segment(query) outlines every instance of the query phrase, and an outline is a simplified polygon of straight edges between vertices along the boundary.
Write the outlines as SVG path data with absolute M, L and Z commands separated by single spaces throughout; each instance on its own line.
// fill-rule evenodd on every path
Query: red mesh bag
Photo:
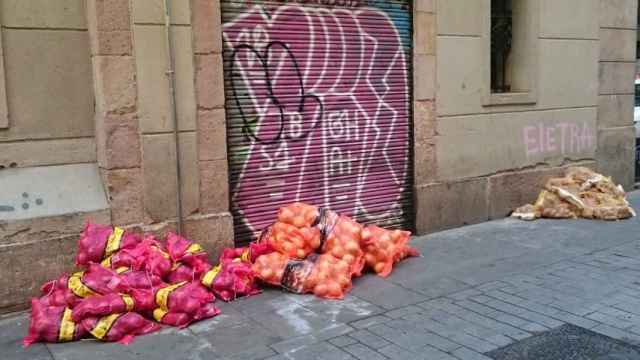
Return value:
M 149 289 L 162 287 L 167 286 L 159 276 L 144 271 L 130 270 L 125 271 L 119 274 L 122 281 L 126 288 L 135 289 Z
M 314 293 L 316 296 L 327 299 L 343 299 L 346 293 L 352 288 L 351 273 L 351 267 L 346 261 L 337 258 L 330 254 L 322 254 L 315 261 L 314 265 L 309 274 L 304 280 L 303 286 L 305 291 Z
M 76 258 L 76 265 L 85 266 L 92 262 L 98 263 L 121 249 L 130 248 L 136 246 L 140 241 L 140 237 L 134 234 L 128 233 L 121 228 L 94 224 L 89 221 L 86 224 L 78 242 L 78 250 Z
M 220 310 L 211 303 L 203 305 L 195 314 L 190 314 L 172 311 L 166 311 L 160 308 L 155 309 L 152 314 L 153 318 L 157 321 L 163 324 L 176 327 L 183 328 L 187 326 L 193 322 L 213 317 L 219 314 Z
M 300 228 L 306 227 L 310 227 L 314 225 L 319 215 L 319 211 L 317 207 L 302 203 L 297 202 L 280 208 L 278 214 L 278 221 L 284 223 Z
M 320 230 L 314 227 L 308 227 L 298 228 L 292 225 L 280 222 L 272 224 L 271 235 L 268 240 L 273 249 L 292 258 L 304 259 L 312 252 L 320 247 L 321 243 Z
M 68 285 L 69 275 L 64 275 L 58 279 L 47 282 L 40 289 L 42 296 L 40 300 L 41 303 L 47 306 L 66 306 L 72 308 L 82 299 L 77 296 L 69 289 Z
M 73 321 L 78 322 L 87 317 L 102 317 L 107 315 L 124 313 L 136 310 L 134 298 L 132 296 L 125 294 L 109 294 L 105 295 L 100 295 L 92 296 L 82 300 L 72 311 L 72 317 Z
M 361 276 L 365 264 L 364 253 L 360 246 L 361 238 L 362 226 L 346 216 L 340 216 L 328 235 L 322 247 L 322 253 L 329 253 L 336 258 L 343 260 L 349 264 L 350 270 L 352 276 Z
M 167 236 L 167 250 L 173 262 L 180 262 L 195 268 L 201 267 L 209 262 L 208 255 L 206 251 L 199 245 L 171 232 L 169 232 Z
M 72 274 L 68 279 L 67 286 L 77 297 L 84 298 L 98 294 L 103 294 L 126 292 L 128 289 L 126 285 L 115 271 L 105 268 L 98 264 L 90 263 L 87 270 Z
M 23 345 L 28 346 L 34 343 L 41 342 L 46 342 L 53 343 L 74 341 L 82 338 L 86 335 L 86 331 L 81 325 L 74 322 L 71 317 L 72 312 L 68 307 L 62 306 L 51 306 L 44 304 L 37 299 L 32 299 L 31 304 L 31 318 L 27 336 L 23 340 Z
M 136 257 L 137 261 L 135 265 L 135 270 L 143 270 L 149 273 L 162 277 L 166 276 L 170 272 L 173 265 L 170 256 L 161 245 L 152 235 L 148 235 L 143 241 L 139 248 L 135 249 Z M 137 253 L 142 253 L 138 257 Z
M 394 263 L 399 260 L 402 255 L 407 253 L 407 244 L 411 236 L 410 232 L 398 230 L 389 230 L 383 229 L 374 225 L 371 225 L 364 228 L 362 232 L 362 246 L 365 253 L 365 260 L 368 266 L 374 270 L 380 277 L 386 277 L 391 273 Z
M 255 295 L 261 292 L 256 286 L 254 279 L 254 275 L 250 264 L 239 259 L 231 260 L 223 260 L 220 264 L 204 274 L 201 283 L 212 290 L 216 297 L 225 301 L 231 301 L 239 297 Z
M 266 283 L 279 286 L 281 283 L 285 268 L 289 260 L 287 256 L 277 252 L 273 252 L 258 257 L 252 266 L 252 270 L 255 276 Z
M 225 248 L 220 257 L 218 261 L 239 259 L 245 262 L 254 263 L 259 256 L 263 255 L 268 254 L 274 251 L 274 250 L 269 242 L 251 242 L 248 247 L 232 248 Z
M 122 249 L 106 258 L 99 263 L 104 267 L 112 269 L 117 270 L 125 268 L 135 268 L 137 261 L 137 257 L 141 255 L 138 249 L 137 251 L 138 246 L 132 248 L 126 249 Z
M 170 273 L 165 277 L 167 281 L 171 284 L 180 283 L 178 282 L 186 281 L 190 282 L 201 279 L 204 274 L 211 269 L 211 265 L 207 263 L 196 262 L 196 268 L 192 267 L 185 264 L 175 263 Z
M 129 313 L 113 314 L 102 317 L 89 317 L 82 320 L 82 327 L 97 339 L 106 342 L 119 342 L 123 344 L 129 344 L 135 336 L 147 334 L 161 329 L 161 326 L 151 321 L 136 313 L 128 312 Z

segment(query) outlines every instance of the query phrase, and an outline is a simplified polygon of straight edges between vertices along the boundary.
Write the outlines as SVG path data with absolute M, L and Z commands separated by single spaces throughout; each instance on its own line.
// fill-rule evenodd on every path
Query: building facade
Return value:
M 334 209 L 364 221 L 415 230 L 418 234 L 504 217 L 516 207 L 533 200 L 543 180 L 574 164 L 592 167 L 610 175 L 627 189 L 633 186 L 635 137 L 633 115 L 638 0 L 310 0 L 304 1 L 220 0 L 0 0 L 0 270 L 0 312 L 21 308 L 50 275 L 70 270 L 77 238 L 85 219 L 148 231 L 179 230 L 214 254 L 224 247 L 247 242 L 271 222 L 280 203 L 305 201 Z

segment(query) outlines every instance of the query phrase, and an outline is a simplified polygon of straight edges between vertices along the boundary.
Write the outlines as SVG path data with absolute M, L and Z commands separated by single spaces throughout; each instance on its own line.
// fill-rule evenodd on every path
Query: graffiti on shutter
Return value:
M 360 1 L 316 1 L 303 4 L 275 2 L 261 5 L 257 2 L 223 2 L 223 30 L 225 45 L 225 80 L 232 202 L 238 239 L 245 240 L 272 222 L 279 206 L 296 200 L 330 208 L 363 221 L 408 227 L 411 215 L 410 102 L 410 75 L 408 61 L 411 51 L 411 19 L 406 1 L 375 2 L 378 6 Z

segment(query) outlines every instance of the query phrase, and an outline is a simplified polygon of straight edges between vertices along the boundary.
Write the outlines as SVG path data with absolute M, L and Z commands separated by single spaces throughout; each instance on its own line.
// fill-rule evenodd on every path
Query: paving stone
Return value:
M 361 329 L 370 327 L 375 325 L 384 323 L 389 321 L 392 319 L 385 317 L 387 316 L 377 315 L 379 316 L 374 316 L 357 321 L 350 323 L 351 326 L 357 329 Z
M 347 335 L 342 335 L 329 340 L 330 343 L 335 346 L 340 347 L 344 347 L 358 342 L 359 341 L 354 338 Z
M 480 353 L 474 351 L 463 347 L 453 352 L 452 351 L 452 355 L 461 360 L 491 360 L 490 358 L 485 356 Z
M 385 316 L 389 318 L 394 319 L 401 318 L 405 316 L 417 313 L 420 313 L 423 309 L 419 307 L 414 305 L 410 305 L 410 306 L 400 308 L 384 313 Z
M 374 334 L 368 330 L 364 329 L 350 333 L 349 336 L 350 337 L 367 346 L 374 349 L 378 349 L 390 345 L 390 342 L 379 336 Z
M 497 300 L 493 300 L 486 303 L 486 305 L 494 308 L 497 310 L 503 311 L 545 326 L 549 328 L 557 327 L 563 324 L 562 322 L 553 319 L 538 313 L 507 303 L 503 301 Z
M 422 360 L 420 359 L 429 360 L 436 360 L 434 359 L 429 359 L 424 355 L 420 353 L 412 352 L 408 350 L 402 348 L 396 345 L 390 345 L 385 347 L 378 350 L 381 353 L 390 359 L 395 360 Z
M 322 342 L 314 344 L 308 345 L 284 354 L 286 359 L 295 360 L 350 360 L 355 359 L 352 355 L 334 346 L 327 342 Z
M 384 360 L 388 358 L 372 349 L 364 345 L 360 344 L 354 344 L 346 346 L 342 349 L 347 352 L 356 358 L 362 360 Z
M 262 359 L 276 355 L 278 354 L 272 349 L 267 346 L 260 346 L 244 350 L 224 358 L 224 360 L 251 360 Z
M 385 280 L 377 276 L 365 276 L 354 280 L 352 294 L 353 295 L 368 302 L 389 310 L 418 303 L 426 299 L 425 295 L 419 293 L 408 289 Z
M 0 320 L 0 358 L 8 360 L 26 360 L 31 359 L 38 360 L 53 359 L 45 344 L 34 344 L 25 349 L 22 345 L 22 338 L 26 335 L 29 324 L 29 316 L 24 313 L 19 315 Z
M 490 351 L 498 347 L 494 344 L 479 338 L 466 334 L 463 332 L 454 330 L 435 322 L 429 322 L 424 326 L 431 331 L 456 343 L 470 348 L 483 353 Z
M 257 322 L 249 320 L 245 322 L 225 327 L 215 328 L 209 330 L 195 333 L 201 338 L 207 341 L 218 351 L 218 355 L 229 356 L 239 352 L 246 351 L 247 349 L 262 346 L 268 346 L 283 339 L 264 328 Z
M 382 313 L 386 310 L 378 306 L 356 297 L 352 295 L 348 295 L 340 301 L 329 301 L 313 296 L 291 296 L 291 300 L 300 304 L 305 308 L 328 319 L 333 322 L 338 322 L 347 323 Z
M 344 324 L 335 324 L 327 328 L 316 331 L 310 334 L 288 338 L 280 342 L 272 344 L 271 347 L 279 353 L 287 353 L 310 345 L 316 343 L 350 333 L 354 329 L 349 326 Z

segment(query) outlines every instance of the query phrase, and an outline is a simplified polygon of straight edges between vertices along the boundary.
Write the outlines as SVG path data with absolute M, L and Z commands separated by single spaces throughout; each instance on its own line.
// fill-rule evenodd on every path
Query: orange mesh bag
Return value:
M 340 216 L 325 240 L 322 249 L 322 253 L 329 253 L 336 258 L 343 260 L 349 264 L 350 268 L 350 272 L 352 276 L 361 276 L 365 264 L 364 253 L 360 246 L 361 238 L 362 226 L 346 216 Z
M 281 222 L 275 222 L 271 228 L 271 235 L 268 239 L 269 244 L 277 251 L 291 258 L 303 259 L 315 250 L 319 248 L 321 244 L 320 235 L 320 230 L 314 227 L 307 227 L 299 228 L 293 225 Z
M 252 267 L 253 274 L 262 281 L 268 284 L 279 286 L 281 283 L 285 267 L 290 259 L 286 256 L 278 252 L 273 252 L 258 257 Z
M 298 228 L 310 227 L 314 225 L 319 215 L 319 211 L 317 207 L 302 203 L 297 202 L 280 208 L 278 214 L 278 222 L 280 222 L 292 225 Z
M 310 273 L 306 278 L 304 282 L 304 288 L 306 292 L 311 292 L 321 298 L 338 300 L 343 299 L 346 293 L 352 288 L 351 273 L 351 267 L 346 261 L 337 258 L 330 254 L 322 254 L 316 260 Z
M 400 259 L 404 252 L 408 251 L 406 247 L 412 233 L 406 231 L 396 230 L 387 230 L 373 225 L 369 225 L 362 230 L 362 239 L 361 244 L 364 251 L 366 264 L 376 272 L 380 277 L 386 277 L 391 273 L 394 263 Z
M 31 304 L 31 318 L 27 336 L 22 340 L 25 347 L 38 342 L 44 342 L 53 343 L 74 341 L 82 338 L 86 336 L 86 331 L 81 325 L 73 321 L 71 316 L 72 312 L 70 308 L 63 306 L 50 306 L 43 303 L 36 299 L 32 299 Z
M 84 329 L 99 340 L 107 342 L 119 342 L 123 344 L 129 344 L 135 336 L 144 335 L 160 330 L 161 326 L 153 322 L 134 312 L 113 314 L 102 317 L 90 317 L 83 319 L 81 323 Z

